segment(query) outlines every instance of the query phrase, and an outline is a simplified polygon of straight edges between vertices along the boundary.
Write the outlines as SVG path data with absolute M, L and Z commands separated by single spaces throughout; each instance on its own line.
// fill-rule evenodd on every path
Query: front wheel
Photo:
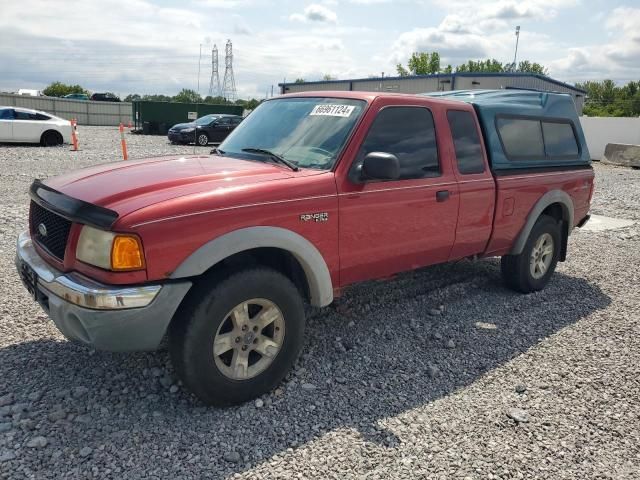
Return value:
M 197 138 L 197 144 L 200 146 L 207 146 L 209 142 L 209 138 L 207 134 L 205 133 L 198 133 Z
M 507 255 L 502 257 L 501 268 L 503 279 L 509 288 L 524 293 L 542 290 L 549 281 L 555 270 L 559 258 L 561 242 L 561 234 L 560 223 L 555 219 L 549 216 L 543 215 L 538 219 L 531 232 L 522 252 L 517 255 Z
M 297 289 L 289 279 L 277 271 L 265 268 L 256 268 L 235 273 L 211 286 L 206 280 L 197 286 L 170 332 L 170 350 L 173 364 L 183 383 L 205 403 L 210 405 L 223 406 L 244 402 L 269 391 L 278 385 L 291 368 L 299 353 L 303 343 L 305 322 L 303 303 Z

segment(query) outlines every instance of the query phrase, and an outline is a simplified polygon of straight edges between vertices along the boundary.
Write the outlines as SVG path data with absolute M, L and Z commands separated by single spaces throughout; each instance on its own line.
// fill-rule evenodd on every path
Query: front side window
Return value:
M 7 108 L 3 109 L 0 109 L 0 119 L 5 120 L 9 120 L 14 119 L 14 110 L 12 109 Z
M 300 97 L 275 99 L 264 102 L 236 127 L 218 149 L 228 155 L 240 158 L 255 159 L 260 158 L 256 154 L 246 153 L 245 149 L 260 149 L 267 150 L 285 159 L 299 167 L 327 170 L 332 168 L 357 121 L 366 107 L 366 102 L 352 99 L 319 97 Z
M 458 171 L 462 174 L 475 174 L 484 172 L 484 160 L 480 138 L 474 117 L 470 112 L 464 111 L 456 111 L 452 110 L 447 112 L 448 120 L 453 140 L 458 167 Z
M 368 153 L 379 152 L 391 153 L 398 158 L 400 165 L 400 180 L 439 176 L 440 170 L 433 117 L 428 109 L 420 107 L 389 107 L 380 111 L 370 129 L 357 157 L 357 162 L 361 162 Z
M 204 126 L 208 125 L 218 117 L 214 115 L 206 115 L 196 120 L 194 123 L 199 126 Z

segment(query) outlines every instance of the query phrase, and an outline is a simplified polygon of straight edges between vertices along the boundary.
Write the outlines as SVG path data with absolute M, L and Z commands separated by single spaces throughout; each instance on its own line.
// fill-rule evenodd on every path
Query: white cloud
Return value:
M 323 5 L 317 4 L 311 4 L 306 7 L 302 13 L 294 13 L 288 18 L 293 21 L 310 22 L 320 22 L 335 23 L 337 20 L 337 15 L 334 11 Z
M 550 67 L 552 73 L 574 80 L 601 79 L 605 77 L 616 79 L 622 81 L 637 80 L 640 76 L 640 8 L 624 7 L 618 7 L 607 16 L 604 24 L 611 38 L 609 42 L 566 49 L 566 55 L 551 62 Z

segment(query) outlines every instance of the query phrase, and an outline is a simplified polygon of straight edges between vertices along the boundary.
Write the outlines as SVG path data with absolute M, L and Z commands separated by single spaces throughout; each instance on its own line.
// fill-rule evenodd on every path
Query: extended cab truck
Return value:
M 570 95 L 514 91 L 457 92 L 438 97 L 356 92 L 318 92 L 284 96 L 263 103 L 210 155 L 166 157 L 91 167 L 31 185 L 30 230 L 19 237 L 16 263 L 24 283 L 66 337 L 101 349 L 122 351 L 155 349 L 167 333 L 173 364 L 184 383 L 207 404 L 225 405 L 248 400 L 276 386 L 291 367 L 304 341 L 304 300 L 317 307 L 328 306 L 343 286 L 466 257 L 502 256 L 502 273 L 508 286 L 524 293 L 542 289 L 567 253 L 567 239 L 573 228 L 587 221 L 594 180 L 586 144 Z

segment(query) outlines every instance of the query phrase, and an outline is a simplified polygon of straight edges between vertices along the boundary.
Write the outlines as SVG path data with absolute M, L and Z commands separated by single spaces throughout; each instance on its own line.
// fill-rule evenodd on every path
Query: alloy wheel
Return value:
M 225 377 L 234 380 L 246 380 L 256 376 L 263 372 L 271 365 L 283 346 L 285 331 L 285 323 L 283 315 L 279 308 L 269 300 L 256 298 L 241 303 L 230 311 L 220 325 L 214 339 L 213 352 L 216 366 Z

